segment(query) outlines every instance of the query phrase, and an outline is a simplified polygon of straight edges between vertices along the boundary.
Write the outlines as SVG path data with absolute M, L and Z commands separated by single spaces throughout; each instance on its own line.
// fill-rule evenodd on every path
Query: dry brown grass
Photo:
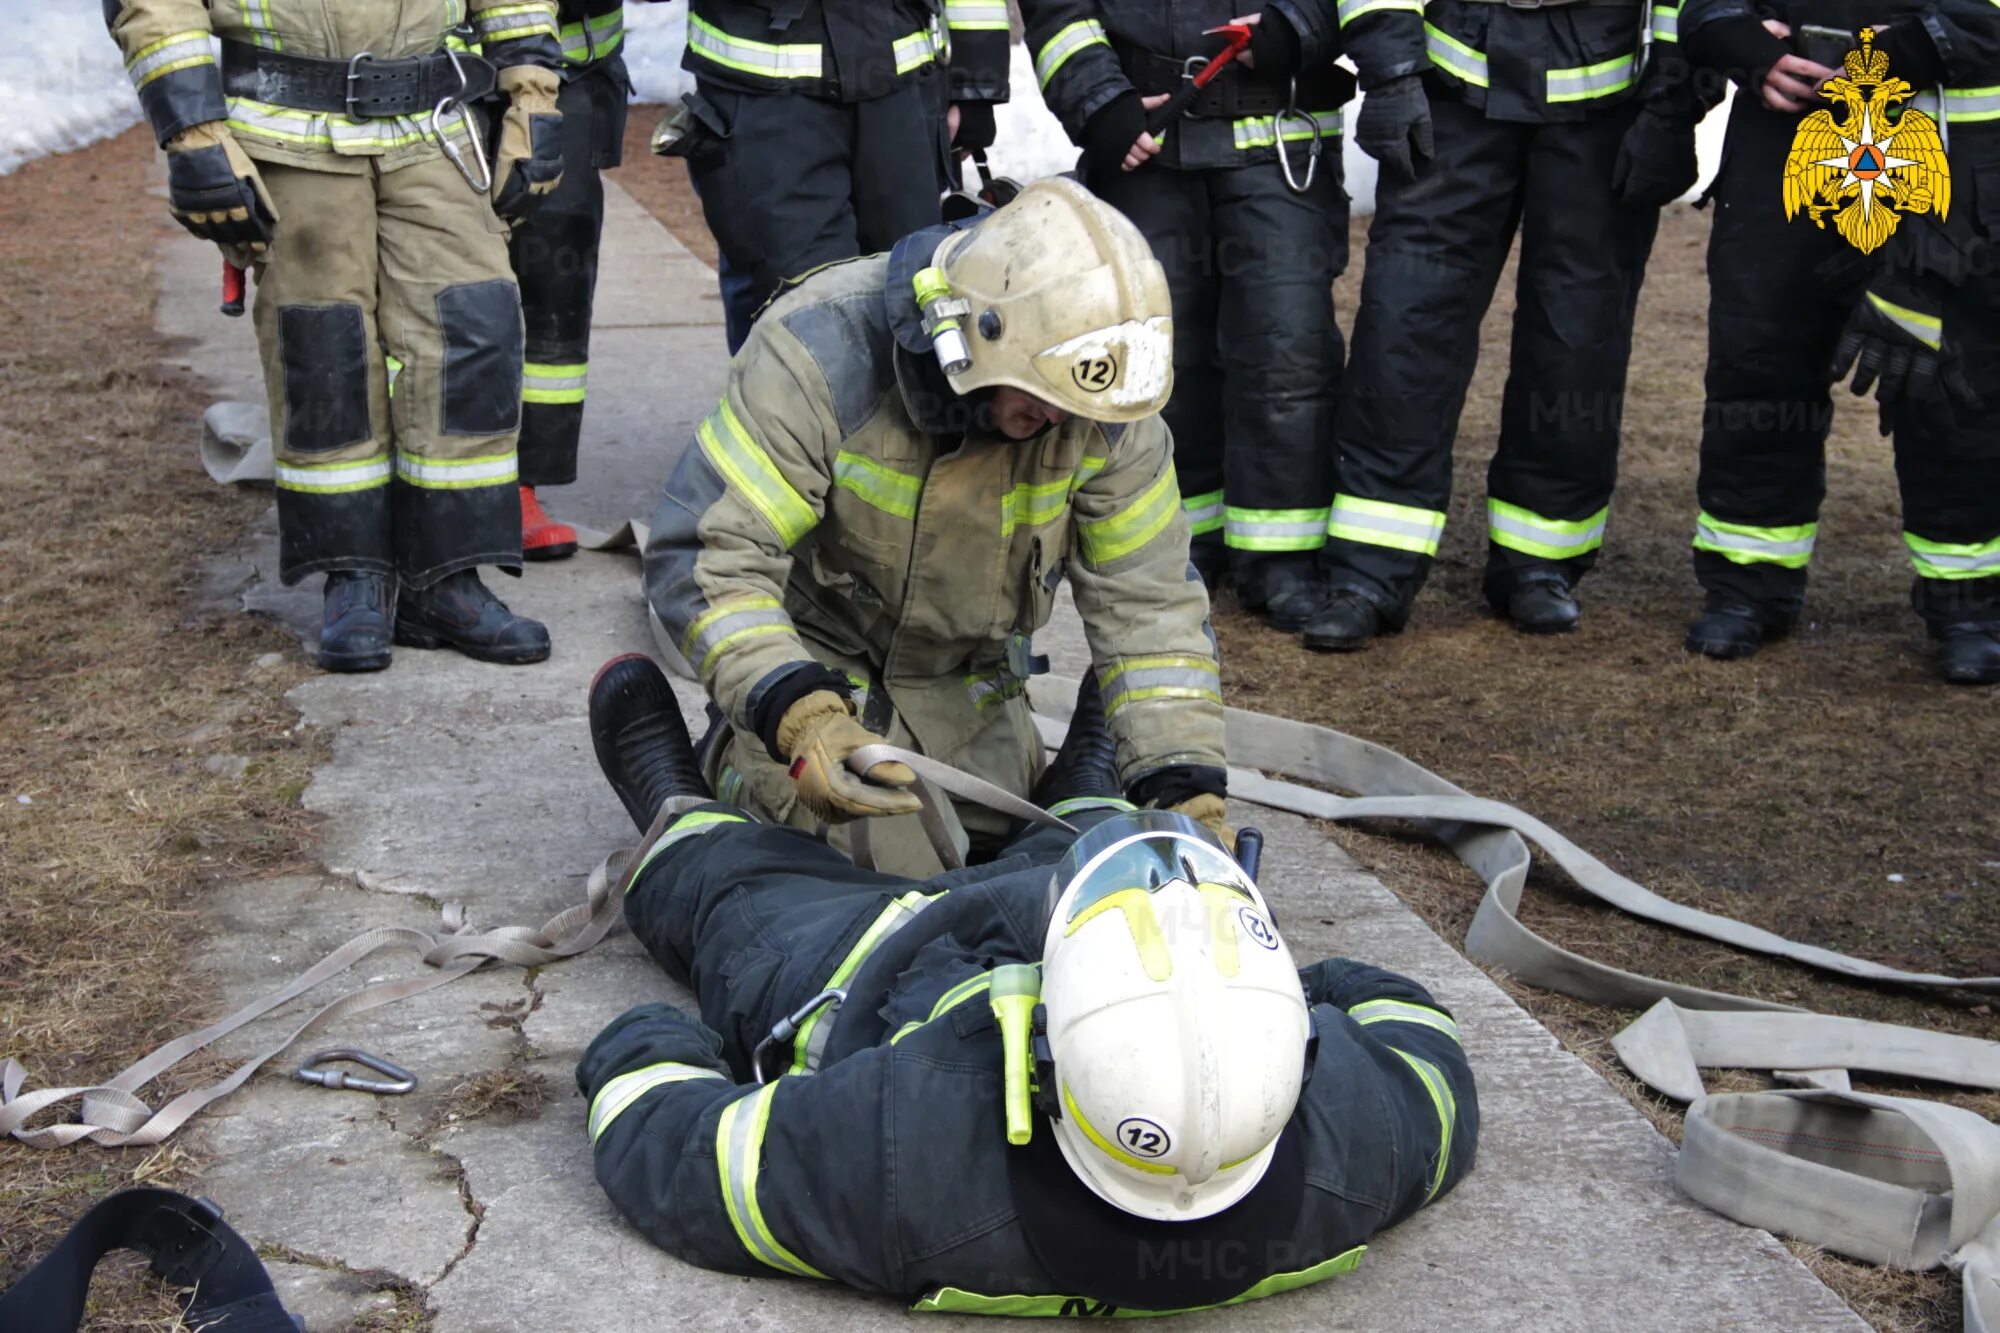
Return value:
M 1484 472 L 1497 432 L 1512 305 L 1511 266 L 1482 331 L 1482 361 L 1461 423 L 1451 523 L 1411 631 L 1349 658 L 1313 655 L 1223 602 L 1216 616 L 1229 698 L 1238 705 L 1366 734 L 1470 789 L 1533 811 L 1622 872 L 1677 900 L 1901 967 L 1970 975 L 2000 975 L 2000 803 L 1992 799 L 1991 764 L 2000 750 L 2000 690 L 1956 691 L 1935 682 L 1908 600 L 1891 455 L 1866 408 L 1842 407 L 1829 450 L 1829 484 L 1807 623 L 1796 637 L 1743 664 L 1688 660 L 1679 639 L 1700 598 L 1688 564 L 1705 340 L 1707 218 L 1678 208 L 1665 217 L 1650 265 L 1628 394 L 1622 474 L 1603 560 L 1583 587 L 1587 618 L 1580 634 L 1555 641 L 1519 635 L 1490 618 L 1478 596 L 1484 549 Z M 1847 984 L 1623 917 L 1599 907 L 1550 870 L 1536 875 L 1524 917 L 1565 946 L 1623 967 L 1830 1012 L 2000 1038 L 1992 1005 L 1968 995 L 1928 995 Z M 1460 948 L 1483 886 L 1441 849 L 1381 824 L 1328 832 Z M 1960 1323 L 1958 1286 L 1950 1274 L 1899 1274 L 1812 1252 L 1808 1264 L 1874 1326 L 1897 1333 L 1944 1333 Z M 1623 1072 L 1608 1041 L 1633 1015 L 1499 979 L 1508 992 L 1677 1141 L 1682 1114 Z M 652 119 L 636 113 L 622 183 L 691 249 L 712 259 L 713 247 L 681 167 L 644 154 Z M 1335 290 L 1344 323 L 1351 319 L 1366 249 L 1365 220 L 1356 220 L 1350 269 Z M 1874 1085 L 1880 1091 L 1917 1091 L 2000 1117 L 2000 1096 Z M 1711 1089 L 1758 1087 L 1753 1075 L 1714 1070 Z
M 0 323 L 11 331 L 0 351 L 0 455 L 5 461 L 9 520 L 0 531 L 0 784 L 0 1052 L 23 1060 L 36 1087 L 103 1080 L 165 1038 L 193 1028 L 214 1009 L 207 982 L 185 968 L 204 884 L 293 863 L 308 825 L 297 801 L 319 749 L 280 696 L 306 669 L 284 632 L 244 617 L 199 611 L 189 601 L 199 557 L 233 543 L 269 497 L 222 490 L 206 480 L 194 453 L 200 394 L 159 368 L 165 348 L 153 330 L 152 254 L 164 220 L 150 140 L 138 130 L 87 150 L 31 164 L 0 180 Z M 7 1284 L 97 1198 L 135 1182 L 187 1187 L 199 1164 L 186 1150 L 33 1149 L 0 1141 L 0 1286 Z M 126 1277 L 99 1284 L 93 1329 L 171 1327 L 171 1307 L 156 1283 Z M 203 766 L 216 755 L 249 761 L 239 778 Z M 180 1070 L 167 1091 L 213 1076 L 213 1064 Z
M 451 1088 L 438 1108 L 428 1132 L 434 1132 L 446 1125 L 486 1119 L 507 1123 L 537 1118 L 556 1092 L 544 1074 L 517 1064 L 473 1075 Z

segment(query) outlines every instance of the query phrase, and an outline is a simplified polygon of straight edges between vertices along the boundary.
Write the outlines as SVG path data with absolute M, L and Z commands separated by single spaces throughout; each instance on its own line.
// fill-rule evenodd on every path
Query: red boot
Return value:
M 524 485 L 520 487 L 523 558 L 530 561 L 546 561 L 566 558 L 574 554 L 577 548 L 577 535 L 573 526 L 551 519 L 540 505 L 533 487 Z

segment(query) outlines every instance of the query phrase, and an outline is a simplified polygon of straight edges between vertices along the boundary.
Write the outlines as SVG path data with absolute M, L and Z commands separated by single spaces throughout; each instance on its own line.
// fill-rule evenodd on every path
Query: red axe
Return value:
M 1205 31 L 1203 35 L 1223 34 L 1226 38 L 1226 44 L 1193 74 L 1183 80 L 1181 85 L 1168 99 L 1149 113 L 1146 125 L 1147 133 L 1156 137 L 1172 122 L 1180 117 L 1194 99 L 1215 77 L 1249 46 L 1253 30 L 1249 24 L 1229 23 Z

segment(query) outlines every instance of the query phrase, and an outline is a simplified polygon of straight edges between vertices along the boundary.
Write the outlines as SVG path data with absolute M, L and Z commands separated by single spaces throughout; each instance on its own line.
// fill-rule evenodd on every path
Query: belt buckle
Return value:
M 1504 0 L 1508 7 L 1519 9 L 1538 9 L 1544 6 L 1544 0 Z
M 364 50 L 353 56 L 348 63 L 345 78 L 343 101 L 345 112 L 350 118 L 361 119 L 365 116 L 356 107 L 357 98 L 355 89 L 360 76 L 360 67 L 363 61 L 373 61 L 372 51 Z

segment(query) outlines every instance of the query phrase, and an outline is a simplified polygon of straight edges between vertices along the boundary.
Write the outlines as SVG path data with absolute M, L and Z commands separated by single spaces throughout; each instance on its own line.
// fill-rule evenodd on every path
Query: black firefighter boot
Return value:
M 1066 738 L 1052 761 L 1037 780 L 1029 796 L 1033 803 L 1047 810 L 1063 801 L 1083 797 L 1124 798 L 1115 760 L 1115 744 L 1109 732 L 1100 689 L 1094 673 L 1087 671 L 1080 685 Z
M 704 803 L 715 798 L 704 780 L 675 695 L 661 670 L 649 657 L 634 652 L 610 659 L 596 674 L 589 691 L 588 714 L 593 745 L 600 767 L 640 832 L 648 830 L 662 806 L 674 797 L 689 797 Z
M 1303 642 L 1307 648 L 1322 651 L 1350 652 L 1365 648 L 1371 639 L 1386 631 L 1387 627 L 1376 603 L 1356 588 L 1334 588 L 1330 597 L 1310 618 L 1304 627 Z
M 1568 582 L 1559 572 L 1524 574 L 1513 586 L 1497 609 L 1518 629 L 1528 634 L 1555 634 L 1572 632 L 1577 629 L 1580 619 L 1580 608 Z
M 1261 556 L 1240 565 L 1236 575 L 1237 593 L 1245 608 L 1259 614 L 1272 628 L 1288 632 L 1299 632 L 1328 599 L 1327 576 L 1317 568 L 1316 554 Z
M 385 669 L 391 662 L 391 594 L 389 577 L 378 573 L 338 570 L 326 574 L 322 623 L 316 661 L 324 671 L 359 672 Z
M 547 629 L 540 622 L 515 614 L 482 583 L 474 569 L 455 572 L 422 589 L 403 588 L 398 600 L 395 624 L 395 643 L 425 649 L 447 646 L 478 660 L 507 664 L 540 662 L 550 656 L 551 646 Z
M 1937 658 L 1940 673 L 1945 680 L 1953 684 L 1984 685 L 2000 683 L 2000 620 L 1981 623 L 1964 623 L 1941 626 L 1935 633 L 1940 640 Z
M 1720 660 L 1738 660 L 1755 654 L 1768 639 L 1780 637 L 1791 628 L 1791 618 L 1778 611 L 1762 608 L 1749 602 L 1712 592 L 1706 599 L 1702 614 L 1690 624 L 1684 643 L 1685 650 Z

